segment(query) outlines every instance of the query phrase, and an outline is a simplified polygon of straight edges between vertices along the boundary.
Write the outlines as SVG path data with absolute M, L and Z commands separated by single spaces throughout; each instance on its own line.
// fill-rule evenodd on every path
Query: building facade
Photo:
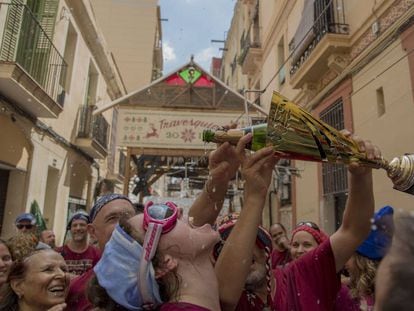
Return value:
M 91 0 L 93 11 L 100 29 L 104 36 L 112 57 L 121 75 L 122 80 L 125 86 L 127 93 L 131 93 L 140 89 L 162 76 L 163 72 L 162 29 L 160 11 L 160 7 L 157 0 L 126 0 L 122 1 L 102 0 Z M 127 155 L 125 148 L 117 147 L 115 143 L 115 132 L 113 132 L 110 138 L 111 144 L 110 154 L 114 156 L 109 159 L 110 172 L 106 177 L 114 181 L 118 192 L 123 192 L 122 188 L 124 176 L 125 163 Z M 114 109 L 113 126 L 116 127 L 118 111 L 116 107 Z
M 163 65 L 162 42 L 162 32 L 160 10 L 157 0 L 125 0 L 121 1 L 105 0 L 90 0 L 93 6 L 93 10 L 100 28 L 111 51 L 116 64 L 120 72 L 128 93 L 135 91 L 147 85 L 153 80 L 157 79 L 162 76 Z
M 7 237 L 15 233 L 14 220 L 17 215 L 30 209 L 33 203 L 37 202 L 49 228 L 56 232 L 58 242 L 62 241 L 68 215 L 78 209 L 89 209 L 93 202 L 93 191 L 97 180 L 114 176 L 114 141 L 116 127 L 113 123 L 115 110 L 110 110 L 100 115 L 93 115 L 93 111 L 103 104 L 125 95 L 127 91 L 120 73 L 94 14 L 90 0 L 13 0 L 0 4 L 0 140 L 3 147 L 0 156 L 0 213 L 1 235 Z M 150 81 L 152 72 L 147 73 Z
M 385 158 L 389 159 L 412 150 L 413 99 L 412 90 L 413 77 L 412 54 L 414 1 L 406 0 L 358 1 L 326 0 L 297 0 L 293 1 L 253 0 L 240 0 L 237 4 L 223 55 L 221 78 L 236 89 L 260 90 L 260 102 L 262 107 L 269 108 L 273 89 L 280 92 L 338 130 L 347 129 L 361 137 L 372 141 L 380 147 Z M 280 220 L 290 229 L 297 221 L 310 220 L 317 222 L 331 234 L 339 225 L 347 196 L 348 187 L 345 167 L 341 165 L 329 165 L 299 161 L 285 162 L 278 164 L 274 185 L 270 192 L 264 222 L 265 226 Z M 385 171 L 374 170 L 374 187 L 377 209 L 386 204 L 405 209 L 410 208 L 412 196 L 392 189 L 391 181 L 386 177 Z

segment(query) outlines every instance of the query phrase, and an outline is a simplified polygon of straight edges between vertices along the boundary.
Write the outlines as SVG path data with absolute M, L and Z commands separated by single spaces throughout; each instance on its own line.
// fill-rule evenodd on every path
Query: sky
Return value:
M 169 21 L 162 21 L 162 34 L 164 61 L 164 74 L 167 74 L 190 61 L 191 55 L 194 55 L 194 61 L 207 71 L 210 71 L 211 57 L 221 57 L 222 51 L 218 50 L 225 45 L 222 43 L 211 43 L 211 39 L 220 40 L 224 40 L 230 25 L 236 0 L 160 0 L 161 14 L 161 18 Z

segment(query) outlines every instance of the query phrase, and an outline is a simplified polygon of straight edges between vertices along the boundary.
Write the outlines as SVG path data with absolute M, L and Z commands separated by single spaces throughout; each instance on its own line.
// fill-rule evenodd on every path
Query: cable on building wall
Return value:
M 66 149 L 72 149 L 83 157 L 92 164 L 91 165 L 99 171 L 99 164 L 90 156 L 83 151 L 78 147 L 70 142 L 60 135 L 49 126 L 35 117 L 25 111 L 15 104 L 10 102 L 10 100 L 6 98 L 0 93 L 0 101 L 12 109 L 14 112 L 32 123 L 36 129 L 46 134 L 56 142 L 60 145 Z

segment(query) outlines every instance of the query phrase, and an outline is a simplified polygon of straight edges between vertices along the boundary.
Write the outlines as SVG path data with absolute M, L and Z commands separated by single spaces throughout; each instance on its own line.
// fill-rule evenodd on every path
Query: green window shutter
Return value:
M 8 12 L 5 25 L 3 36 L 1 43 L 0 56 L 0 60 L 5 61 L 15 61 L 21 26 L 23 18 L 24 10 L 24 5 L 5 5 L 4 3 L 3 7 L 8 8 Z M 23 0 L 15 0 L 10 3 L 13 4 L 23 4 Z
M 19 47 L 17 56 L 17 60 L 34 79 L 42 86 L 51 85 L 50 81 L 51 75 L 50 67 L 51 65 L 50 54 L 53 47 L 51 43 L 53 35 L 59 0 L 27 0 L 27 8 L 23 20 L 19 42 Z M 51 90 L 45 88 L 47 92 Z
M 43 3 L 43 8 L 36 14 L 39 22 L 45 33 L 50 39 L 52 41 L 54 33 L 56 17 L 58 8 L 59 2 L 58 0 L 46 0 L 42 1 L 38 1 Z M 38 49 L 45 48 L 49 48 L 48 40 L 43 33 L 38 42 Z

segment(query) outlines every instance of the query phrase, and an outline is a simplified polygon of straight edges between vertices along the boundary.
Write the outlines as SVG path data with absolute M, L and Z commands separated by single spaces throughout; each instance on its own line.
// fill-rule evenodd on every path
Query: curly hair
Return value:
M 378 268 L 380 261 L 372 260 L 355 253 L 354 255 L 355 268 L 350 277 L 350 290 L 352 298 L 359 298 L 362 296 L 369 296 L 375 294 L 375 282 L 376 272 Z
M 35 234 L 27 233 L 20 233 L 15 236 L 9 239 L 8 243 L 10 252 L 14 260 L 21 260 L 29 255 L 34 252 L 39 241 Z

